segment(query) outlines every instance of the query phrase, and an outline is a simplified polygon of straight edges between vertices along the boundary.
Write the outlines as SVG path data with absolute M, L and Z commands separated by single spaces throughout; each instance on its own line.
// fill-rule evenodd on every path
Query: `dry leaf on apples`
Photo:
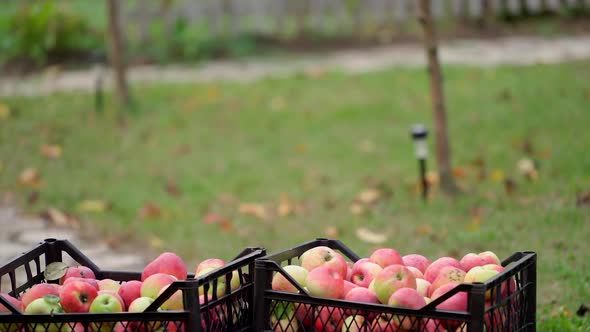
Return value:
M 89 212 L 100 213 L 105 211 L 109 209 L 110 208 L 110 204 L 104 201 L 100 200 L 84 200 L 77 205 L 77 210 L 81 212 Z
M 379 190 L 372 188 L 368 189 L 366 189 L 360 192 L 357 196 L 357 200 L 362 203 L 367 204 L 372 204 L 379 200 L 381 193 Z
M 244 203 L 239 205 L 239 213 L 246 215 L 255 217 L 261 220 L 268 220 L 269 216 L 267 211 L 264 205 L 257 203 Z
M 162 214 L 162 212 L 160 208 L 154 203 L 150 202 L 146 202 L 140 209 L 138 213 L 138 217 L 141 219 L 154 219 L 159 218 Z
M 372 231 L 365 228 L 358 228 L 355 233 L 358 238 L 362 241 L 372 244 L 380 244 L 385 243 L 388 239 L 387 235 L 386 235 L 382 233 L 377 233 Z
M 33 168 L 27 168 L 20 173 L 19 178 L 19 183 L 24 186 L 35 187 L 39 187 L 41 183 L 41 178 L 39 173 L 37 169 Z
M 56 159 L 60 157 L 62 153 L 62 149 L 61 146 L 57 145 L 47 144 L 43 144 L 40 149 L 40 153 L 45 157 L 51 159 Z

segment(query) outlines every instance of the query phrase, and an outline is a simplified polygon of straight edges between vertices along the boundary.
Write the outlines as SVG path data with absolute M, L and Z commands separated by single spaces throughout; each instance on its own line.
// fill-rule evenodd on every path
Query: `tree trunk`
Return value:
M 436 142 L 436 155 L 439 172 L 441 187 L 444 192 L 450 195 L 456 194 L 458 190 L 453 177 L 451 165 L 451 149 L 449 144 L 445 104 L 443 88 L 443 76 L 438 56 L 437 43 L 435 29 L 431 13 L 430 0 L 419 0 L 419 20 L 422 26 L 424 37 L 424 43 L 428 64 L 428 68 L 430 77 L 431 95 L 433 106 L 434 129 Z
M 131 103 L 126 76 L 125 55 L 123 37 L 120 25 L 119 10 L 119 6 L 120 2 L 117 0 L 107 0 L 107 9 L 109 24 L 109 53 L 110 63 L 114 71 L 115 77 L 115 93 L 120 104 L 125 107 L 129 107 Z
M 493 15 L 494 15 L 491 3 L 491 0 L 481 0 L 481 12 L 479 20 L 480 27 L 485 29 L 486 28 L 490 25 L 493 19 Z

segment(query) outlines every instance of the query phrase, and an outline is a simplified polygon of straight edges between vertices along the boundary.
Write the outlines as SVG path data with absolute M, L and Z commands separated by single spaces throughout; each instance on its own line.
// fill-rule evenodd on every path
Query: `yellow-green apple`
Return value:
M 338 307 L 332 307 L 322 306 L 318 308 L 316 314 L 316 318 L 314 322 L 315 331 L 320 332 L 332 332 L 341 331 L 343 323 L 344 313 L 343 309 Z
M 485 269 L 480 266 L 475 266 L 465 274 L 464 282 L 468 283 L 472 283 L 477 282 L 482 283 L 493 277 L 499 273 L 498 271 L 491 269 Z M 492 290 L 488 290 L 486 293 L 486 300 L 489 300 L 491 298 L 492 294 L 491 295 Z
M 86 282 L 93 286 L 98 291 L 99 289 L 98 280 L 94 279 L 78 277 L 70 277 L 64 281 L 62 285 L 63 286 L 64 286 L 71 282 L 78 281 Z
M 430 297 L 429 297 L 424 297 L 425 303 L 428 304 L 433 301 L 431 299 Z
M 517 285 L 514 277 L 509 278 L 509 279 L 502 283 L 501 294 L 501 298 L 504 298 L 509 295 L 515 292 Z M 496 272 L 501 273 L 506 269 L 502 266 L 495 264 L 487 264 L 481 267 L 485 268 L 483 269 L 498 271 Z
M 207 293 L 212 296 L 215 286 L 216 288 L 216 297 L 220 297 L 225 295 L 227 290 L 226 283 L 228 274 L 230 277 L 230 287 L 229 291 L 231 292 L 237 290 L 241 285 L 240 277 L 238 271 L 235 270 L 230 273 L 223 275 L 218 278 L 217 277 L 216 286 L 214 285 L 214 281 L 209 282 L 209 287 Z M 201 286 L 199 289 L 199 295 L 203 295 L 205 287 Z M 207 274 L 208 272 L 206 269 L 201 271 L 202 274 Z
M 486 264 L 486 259 L 474 253 L 467 253 L 460 261 L 461 267 L 464 271 L 468 271 L 477 266 L 482 266 Z
M 68 282 L 61 288 L 59 296 L 61 305 L 65 312 L 72 313 L 84 313 L 89 312 L 90 305 L 97 296 L 99 292 L 90 284 L 80 280 Z
M 433 283 L 438 275 L 441 269 L 446 266 L 452 266 L 457 268 L 461 268 L 460 262 L 454 258 L 450 257 L 441 257 L 430 264 L 424 273 L 424 278 L 431 283 Z
M 353 267 L 351 281 L 357 285 L 363 287 L 368 287 L 377 274 L 382 270 L 382 266 L 372 262 L 368 261 L 359 264 L 355 264 Z
M 341 332 L 370 332 L 369 322 L 364 316 L 360 315 L 349 315 L 344 321 Z
M 406 266 L 414 275 L 417 278 L 424 279 L 424 276 L 422 272 L 418 269 L 412 266 Z
M 161 311 L 162 310 L 166 310 L 164 311 L 173 310 L 180 310 L 178 311 L 184 310 L 183 298 L 183 294 L 181 290 L 179 290 L 175 292 L 160 306 Z M 163 287 L 159 294 L 160 296 L 169 286 L 170 285 L 165 285 L 167 286 Z
M 463 283 L 466 273 L 466 272 L 457 267 L 449 266 L 444 266 L 439 272 L 436 278 L 429 288 L 429 293 L 431 296 L 433 292 L 441 286 L 445 284 L 452 283 Z
M 349 281 L 345 280 L 344 279 L 343 296 L 344 296 L 350 291 L 355 288 L 361 287 Z
M 112 279 L 104 279 L 98 280 L 98 284 L 99 290 L 112 290 L 116 292 L 118 292 L 119 288 L 122 287 L 120 283 Z
M 59 285 L 46 283 L 39 284 L 35 284 L 22 295 L 20 299 L 22 302 L 25 309 L 33 301 L 37 299 L 42 298 L 47 295 L 53 295 L 59 297 Z
M 142 282 L 138 280 L 131 280 L 122 284 L 118 291 L 118 293 L 124 301 L 127 308 L 137 297 L 138 299 L 141 295 L 141 290 Z
M 310 294 L 314 296 L 338 299 L 344 297 L 344 280 L 342 275 L 328 266 L 319 266 L 309 272 L 306 281 L 307 288 Z
M 370 331 L 375 332 L 397 332 L 399 331 L 395 325 L 393 321 L 393 315 L 389 314 L 382 313 L 373 319 Z
M 60 280 L 60 284 L 63 284 L 68 278 L 75 277 L 90 279 L 96 279 L 95 273 L 88 267 L 84 266 L 80 265 L 82 266 L 74 266 L 68 267 L 65 274 Z
M 123 312 L 123 308 L 120 300 L 116 298 L 113 294 L 107 293 L 103 293 L 105 294 L 100 294 L 95 298 L 90 307 L 89 313 L 112 313 Z M 93 331 L 98 332 L 108 332 L 113 331 L 116 323 L 114 322 L 97 322 L 92 324 Z
M 109 294 L 113 296 L 120 302 L 124 312 L 125 310 L 126 312 L 126 306 L 124 301 L 120 295 L 115 291 L 108 289 L 104 289 L 106 290 L 100 290 L 98 291 L 98 295 L 105 294 Z
M 183 280 L 187 278 L 187 269 L 186 265 L 182 259 L 177 255 L 171 252 L 164 252 L 155 259 L 148 264 L 146 266 L 143 271 L 141 280 L 144 281 L 150 276 L 155 274 L 162 273 L 169 274 L 173 276 L 178 280 Z
M 299 324 L 297 319 L 295 317 L 295 312 L 292 303 L 287 303 L 279 302 L 274 310 L 271 315 L 271 326 L 273 329 L 273 331 L 282 332 L 297 332 L 299 328 Z
M 208 269 L 208 271 L 210 271 L 226 265 L 226 262 L 220 259 L 216 258 L 211 258 L 200 262 L 197 266 L 195 274 L 197 276 L 201 275 L 200 271 L 204 269 Z
M 301 255 L 301 266 L 310 272 L 317 267 L 323 266 L 327 266 L 332 268 L 333 270 L 341 275 L 343 279 L 346 277 L 347 273 L 348 266 L 346 261 L 343 256 L 334 250 L 328 247 L 324 246 L 320 246 L 309 249 Z
M 5 293 L 0 293 L 0 297 L 2 297 L 16 309 L 21 312 L 23 312 L 25 308 L 21 301 Z M 15 332 L 21 330 L 23 324 L 15 323 L 0 323 L 0 331 L 5 332 Z M 0 315 L 3 313 L 10 313 L 11 311 L 4 305 L 0 302 Z
M 429 292 L 429 289 L 431 285 L 429 282 L 424 279 L 418 278 L 416 278 L 416 289 L 420 295 L 421 294 L 424 297 L 428 296 Z
M 441 310 L 467 312 L 468 298 L 467 293 L 463 292 L 458 292 L 435 307 Z M 433 301 L 455 288 L 459 284 L 455 283 L 448 283 L 440 287 L 432 294 L 431 298 Z M 453 331 L 463 323 L 461 321 L 451 320 L 440 320 L 441 325 L 448 330 Z
M 487 262 L 484 264 L 492 264 L 501 265 L 501 262 L 497 255 L 491 251 L 485 251 L 480 253 L 477 255 L 481 257 Z
M 144 312 L 144 310 L 150 306 L 154 301 L 154 299 L 150 297 L 139 297 L 132 301 L 128 307 L 128 312 Z
M 42 297 L 35 299 L 27 305 L 25 309 L 25 313 L 30 314 L 47 314 L 52 315 L 58 313 L 63 313 L 63 310 L 59 302 L 59 297 L 54 295 L 46 295 Z M 35 332 L 59 332 L 61 327 L 54 323 L 48 323 L 40 324 L 34 323 L 36 324 L 29 324 L 28 329 Z
M 390 248 L 380 248 L 373 251 L 369 257 L 370 261 L 379 265 L 383 268 L 392 265 L 404 265 L 401 255 L 394 249 Z
M 156 273 L 146 278 L 143 282 L 140 291 L 141 296 L 144 297 L 146 296 L 155 299 L 158 295 L 161 289 L 165 286 L 169 285 L 177 279 L 175 277 L 169 274 L 163 273 Z
M 430 260 L 424 256 L 419 254 L 409 254 L 402 257 L 403 264 L 408 267 L 414 267 L 421 271 L 420 272 L 424 273 L 429 265 L 432 264 Z
M 412 309 L 419 309 L 425 306 L 426 304 L 424 297 L 419 294 L 414 288 L 401 288 L 392 294 L 388 301 L 388 305 L 398 307 Z M 416 317 L 400 315 L 394 315 L 393 318 L 394 323 L 400 328 L 406 330 L 417 329 L 419 326 L 419 319 Z
M 395 264 L 386 267 L 380 272 L 377 275 L 372 283 L 373 290 L 376 294 L 380 302 L 387 305 L 389 299 L 394 292 L 401 288 L 411 288 L 416 289 L 416 279 L 410 270 L 406 266 Z
M 306 287 L 306 282 L 308 271 L 304 268 L 298 265 L 288 265 L 283 267 L 283 270 L 291 277 L 302 287 Z M 285 291 L 290 292 L 299 292 L 297 288 L 280 273 L 277 272 L 273 277 L 271 284 L 273 290 Z

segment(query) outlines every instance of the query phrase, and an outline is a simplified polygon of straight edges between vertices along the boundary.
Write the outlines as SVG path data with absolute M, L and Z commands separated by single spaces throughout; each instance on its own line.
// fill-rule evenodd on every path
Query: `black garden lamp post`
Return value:
M 428 154 L 427 143 L 426 139 L 427 139 L 428 132 L 426 128 L 423 124 L 417 124 L 412 126 L 411 133 L 413 141 L 414 141 L 415 155 L 418 160 L 419 164 L 419 169 L 421 181 L 422 197 L 426 201 L 428 193 L 428 184 L 426 178 L 426 162 Z

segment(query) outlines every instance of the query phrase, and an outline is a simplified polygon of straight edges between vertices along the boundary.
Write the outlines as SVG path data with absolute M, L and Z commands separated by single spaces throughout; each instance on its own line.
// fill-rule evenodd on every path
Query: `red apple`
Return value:
M 352 275 L 353 262 L 347 261 L 347 273 L 345 279 L 345 280 L 350 281 L 351 281 Z
M 482 266 L 486 264 L 486 260 L 482 257 L 474 253 L 468 253 L 460 260 L 461 268 L 462 270 L 467 271 L 471 270 L 474 267 L 478 266 Z
M 350 291 L 355 288 L 358 288 L 359 286 L 349 281 L 345 280 L 344 279 L 343 296 L 344 296 Z
M 413 309 L 419 309 L 427 305 L 424 299 L 415 289 L 409 288 L 399 288 L 396 292 L 392 294 L 388 301 L 388 305 L 396 307 L 406 308 Z M 407 330 L 416 329 L 419 325 L 419 319 L 415 317 L 400 315 L 394 315 L 393 319 L 396 325 L 401 328 Z
M 78 277 L 70 277 L 64 281 L 62 285 L 63 286 L 71 282 L 78 281 L 80 281 L 88 283 L 94 287 L 98 292 L 99 288 L 98 281 L 99 280 L 86 278 Z
M 122 287 L 120 283 L 112 279 L 106 279 L 98 280 L 98 284 L 99 290 L 112 290 L 116 292 L 118 292 L 119 288 Z
M 452 283 L 463 283 L 466 273 L 466 272 L 458 268 L 451 266 L 446 266 L 441 268 L 436 278 L 429 288 L 430 296 L 435 291 L 441 286 L 445 284 Z
M 37 299 L 42 298 L 47 295 L 54 295 L 59 297 L 59 285 L 46 283 L 39 284 L 35 284 L 22 295 L 20 299 L 22 303 L 25 308 L 33 301 Z
M 283 267 L 283 270 L 297 282 L 302 287 L 306 287 L 306 282 L 308 271 L 304 268 L 300 266 L 296 265 L 288 265 Z M 273 290 L 292 292 L 296 293 L 299 292 L 297 288 L 280 273 L 277 272 L 273 277 L 271 284 Z
M 19 311 L 24 313 L 25 308 L 21 301 L 5 293 L 0 293 L 0 297 L 2 297 Z M 16 332 L 22 329 L 22 324 L 16 323 L 0 323 L 0 331 L 7 332 Z M 11 311 L 4 305 L 0 302 L 0 313 L 10 313 Z
M 441 269 L 446 266 L 452 266 L 457 268 L 461 268 L 461 265 L 459 261 L 451 257 L 441 257 L 428 266 L 424 273 L 424 278 L 431 283 L 433 283 Z
M 371 286 L 376 294 L 381 303 L 386 304 L 393 293 L 400 288 L 411 288 L 416 289 L 416 279 L 410 270 L 406 266 L 394 264 L 387 267 L 377 274 Z
M 464 292 L 459 292 L 454 295 L 437 306 L 436 308 L 442 310 L 455 311 L 466 312 L 468 303 L 468 295 Z M 449 283 L 441 286 L 433 293 L 431 297 L 433 301 L 439 297 L 455 288 L 459 284 L 453 283 Z M 442 326 L 449 330 L 453 331 L 463 323 L 461 321 L 449 320 L 441 320 L 440 322 Z
M 161 289 L 165 286 L 169 285 L 177 279 L 173 276 L 168 274 L 162 273 L 156 273 L 146 278 L 143 282 L 140 291 L 141 297 L 150 297 L 156 299 Z
M 403 264 L 408 267 L 412 266 L 416 268 L 421 271 L 420 272 L 424 273 L 429 265 L 432 264 L 430 260 L 424 256 L 417 254 L 410 254 L 402 257 Z
M 417 278 L 424 279 L 424 276 L 422 272 L 418 269 L 412 266 L 406 266 L 414 275 Z
M 342 255 L 330 248 L 325 246 L 319 246 L 308 250 L 301 255 L 301 266 L 310 272 L 317 267 L 323 266 L 327 266 L 332 268 L 333 270 L 341 275 L 343 279 L 346 277 L 347 273 L 348 266 L 346 261 Z
M 314 322 L 315 331 L 320 332 L 334 332 L 342 330 L 344 312 L 342 308 L 334 307 L 320 306 L 316 313 L 316 318 Z
M 344 280 L 342 274 L 338 273 L 328 266 L 319 266 L 309 272 L 306 281 L 308 291 L 311 295 L 321 297 L 338 299 L 344 297 Z
M 356 302 L 371 303 L 376 304 L 380 303 L 374 291 L 367 288 L 361 287 L 356 287 L 348 292 L 344 298 L 344 300 Z
M 150 276 L 159 273 L 163 273 L 168 274 L 174 276 L 178 280 L 183 280 L 187 278 L 187 270 L 186 265 L 182 259 L 177 255 L 173 253 L 169 252 L 164 252 L 145 267 L 142 274 L 142 281 L 144 281 Z
M 313 324 L 314 310 L 312 306 L 308 304 L 300 303 L 296 303 L 295 305 L 294 303 L 295 309 L 295 314 L 297 319 L 301 324 L 302 326 L 306 328 L 310 328 Z
M 141 290 L 142 282 L 137 280 L 132 280 L 126 282 L 122 284 L 118 291 L 118 293 L 124 301 L 127 308 L 137 297 L 138 299 L 141 295 Z
M 379 265 L 383 268 L 392 265 L 404 265 L 401 255 L 394 249 L 388 248 L 381 248 L 376 250 L 370 255 L 369 259 L 370 261 Z
M 73 281 L 64 285 L 60 292 L 60 302 L 65 312 L 72 313 L 84 313 L 89 311 L 91 304 L 98 294 L 97 290 L 89 283 L 81 281 Z
M 226 262 L 220 259 L 216 258 L 211 258 L 203 261 L 199 263 L 196 269 L 195 275 L 199 276 L 201 271 L 202 270 L 206 269 L 209 271 L 213 270 L 226 265 Z
M 89 279 L 96 279 L 95 273 L 88 267 L 84 266 L 72 266 L 67 269 L 65 274 L 60 280 L 60 284 L 63 284 L 68 278 L 73 277 L 77 277 Z
M 382 270 L 381 266 L 375 263 L 369 262 L 363 262 L 365 263 L 355 264 L 353 267 L 351 281 L 357 285 L 363 287 L 368 287 L 377 274 Z

